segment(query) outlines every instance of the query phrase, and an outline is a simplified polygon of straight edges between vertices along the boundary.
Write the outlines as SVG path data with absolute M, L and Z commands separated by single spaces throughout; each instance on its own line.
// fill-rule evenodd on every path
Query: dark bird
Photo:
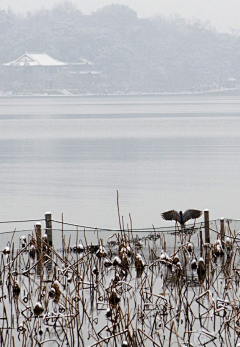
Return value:
M 166 220 L 174 220 L 178 222 L 181 226 L 182 227 L 184 227 L 185 224 L 188 220 L 193 219 L 199 218 L 202 214 L 202 211 L 194 209 L 189 209 L 184 212 L 184 213 L 181 211 L 179 212 L 175 210 L 172 210 L 164 212 L 161 214 L 162 218 Z

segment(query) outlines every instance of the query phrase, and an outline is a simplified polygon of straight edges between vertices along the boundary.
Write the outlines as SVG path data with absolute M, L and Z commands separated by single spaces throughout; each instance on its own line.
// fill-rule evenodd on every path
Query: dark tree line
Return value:
M 139 19 L 135 11 L 123 5 L 113 5 L 107 6 L 90 15 L 85 15 L 71 3 L 66 2 L 60 4 L 49 10 L 43 9 L 33 13 L 29 12 L 25 15 L 16 14 L 10 11 L 0 11 L 0 59 L 1 63 L 16 59 L 26 51 L 31 52 L 46 52 L 56 59 L 71 62 L 77 62 L 82 58 L 93 61 L 97 69 L 103 71 L 101 78 L 117 85 L 125 85 L 129 90 L 148 91 L 167 91 L 192 90 L 206 86 L 222 86 L 227 78 L 232 77 L 240 80 L 240 38 L 235 35 L 223 34 L 218 32 L 207 24 L 199 21 L 191 22 L 178 17 L 167 18 L 159 16 L 146 19 Z

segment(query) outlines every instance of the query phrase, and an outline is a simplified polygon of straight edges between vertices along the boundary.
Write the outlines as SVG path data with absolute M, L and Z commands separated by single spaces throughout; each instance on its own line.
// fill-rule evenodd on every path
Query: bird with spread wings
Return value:
M 189 209 L 184 212 L 184 213 L 181 211 L 179 212 L 175 210 L 172 210 L 164 212 L 161 214 L 162 218 L 166 220 L 174 220 L 180 224 L 182 228 L 183 227 L 184 227 L 186 222 L 191 219 L 195 219 L 200 217 L 202 215 L 202 211 L 194 209 Z

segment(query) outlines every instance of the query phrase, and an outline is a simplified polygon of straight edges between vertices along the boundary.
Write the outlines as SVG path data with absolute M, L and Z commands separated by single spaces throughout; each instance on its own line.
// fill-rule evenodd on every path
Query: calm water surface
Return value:
M 240 168 L 240 99 L 236 97 L 172 97 L 150 96 L 120 97 L 101 97 L 0 98 L 0 189 L 1 193 L 0 212 L 0 221 L 44 218 L 45 211 L 51 211 L 54 218 L 60 220 L 63 212 L 65 221 L 89 226 L 107 228 L 118 228 L 117 199 L 117 190 L 119 191 L 121 212 L 127 225 L 131 213 L 134 228 L 170 225 L 159 217 L 161 212 L 172 208 L 184 210 L 190 208 L 209 209 L 211 219 L 223 217 L 240 219 L 240 190 L 239 186 Z M 1 225 L 1 231 L 11 230 L 12 225 Z

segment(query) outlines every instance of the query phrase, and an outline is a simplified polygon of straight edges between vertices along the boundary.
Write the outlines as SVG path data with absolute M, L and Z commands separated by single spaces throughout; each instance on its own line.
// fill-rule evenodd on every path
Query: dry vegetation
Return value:
M 88 244 L 85 230 L 76 231 L 76 240 L 73 246 L 63 238 L 63 249 L 57 251 L 49 246 L 46 234 L 39 240 L 34 232 L 26 237 L 21 237 L 18 245 L 11 240 L 1 254 L 0 299 L 0 340 L 2 346 L 132 346 L 235 346 L 239 343 L 240 329 L 239 276 L 239 255 L 240 239 L 235 231 L 227 227 L 225 239 L 221 241 L 220 236 L 216 229 L 211 231 L 212 243 L 200 245 L 199 233 L 202 229 L 199 224 L 183 233 L 176 229 L 164 233 L 155 231 L 138 238 L 132 231 L 120 231 L 109 236 L 108 240 L 103 240 L 98 236 L 98 245 Z M 167 242 L 171 247 L 165 247 Z

